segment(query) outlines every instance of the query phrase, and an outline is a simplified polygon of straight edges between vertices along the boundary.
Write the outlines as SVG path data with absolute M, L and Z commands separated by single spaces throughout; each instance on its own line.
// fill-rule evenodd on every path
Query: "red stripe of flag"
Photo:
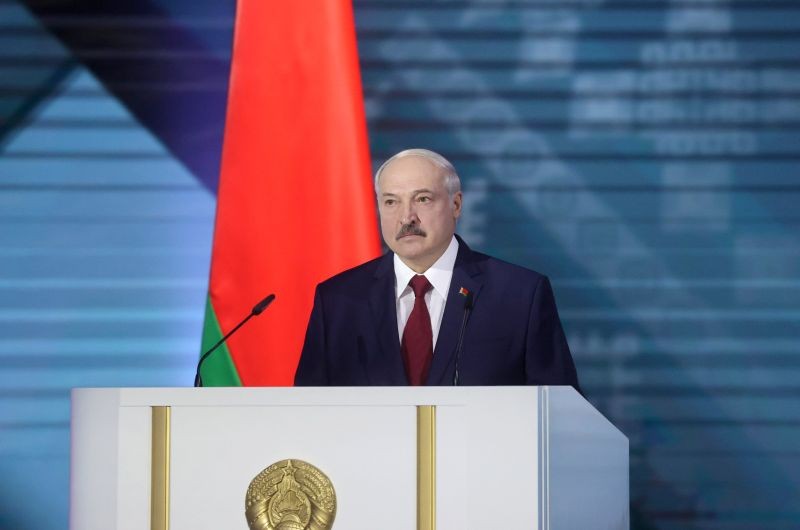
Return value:
M 352 10 L 349 0 L 327 0 L 323 2 L 238 0 L 225 135 L 203 345 L 209 345 L 230 329 L 265 295 L 275 291 L 277 299 L 265 313 L 241 329 L 202 371 L 206 385 L 291 385 L 313 299 L 314 285 L 327 277 L 376 256 L 380 252 Z

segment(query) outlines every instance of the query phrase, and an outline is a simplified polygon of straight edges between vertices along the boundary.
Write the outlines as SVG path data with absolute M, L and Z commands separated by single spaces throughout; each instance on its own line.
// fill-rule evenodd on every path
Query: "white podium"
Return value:
M 321 470 L 331 480 L 336 496 L 335 530 L 483 530 L 506 529 L 546 530 L 629 529 L 628 440 L 571 387 L 367 387 L 361 388 L 176 388 L 74 389 L 72 395 L 72 429 L 70 530 L 246 530 L 245 499 L 250 482 L 271 464 L 288 459 L 304 461 Z

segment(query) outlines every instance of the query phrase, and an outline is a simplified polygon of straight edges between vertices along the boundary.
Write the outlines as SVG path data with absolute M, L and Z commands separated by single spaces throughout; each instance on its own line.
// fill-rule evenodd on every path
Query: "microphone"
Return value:
M 260 315 L 274 300 L 276 298 L 275 294 L 270 294 L 252 308 L 251 312 L 235 327 L 223 337 L 212 347 L 202 355 L 198 362 L 196 372 L 194 383 L 194 387 L 202 387 L 203 385 L 202 379 L 200 372 L 202 365 L 209 356 L 252 317 Z
M 453 386 L 459 386 L 459 361 L 463 345 L 465 330 L 469 315 L 473 306 L 473 294 L 462 287 L 460 293 L 465 296 L 464 311 L 459 334 L 455 359 L 455 370 L 453 380 Z

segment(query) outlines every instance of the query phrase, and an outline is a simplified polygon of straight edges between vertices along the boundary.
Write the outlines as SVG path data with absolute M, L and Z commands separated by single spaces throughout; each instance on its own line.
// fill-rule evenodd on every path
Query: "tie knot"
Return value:
M 418 298 L 425 295 L 426 292 L 430 290 L 432 286 L 428 280 L 424 275 L 416 275 L 410 280 L 409 284 L 412 289 L 414 293 L 416 298 Z

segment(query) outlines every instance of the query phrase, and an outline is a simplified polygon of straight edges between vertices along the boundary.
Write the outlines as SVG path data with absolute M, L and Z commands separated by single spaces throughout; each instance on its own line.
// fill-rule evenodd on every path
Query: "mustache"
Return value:
M 396 240 L 409 235 L 415 235 L 425 237 L 427 236 L 426 232 L 420 228 L 417 224 L 411 223 L 406 224 L 402 225 L 396 236 Z

